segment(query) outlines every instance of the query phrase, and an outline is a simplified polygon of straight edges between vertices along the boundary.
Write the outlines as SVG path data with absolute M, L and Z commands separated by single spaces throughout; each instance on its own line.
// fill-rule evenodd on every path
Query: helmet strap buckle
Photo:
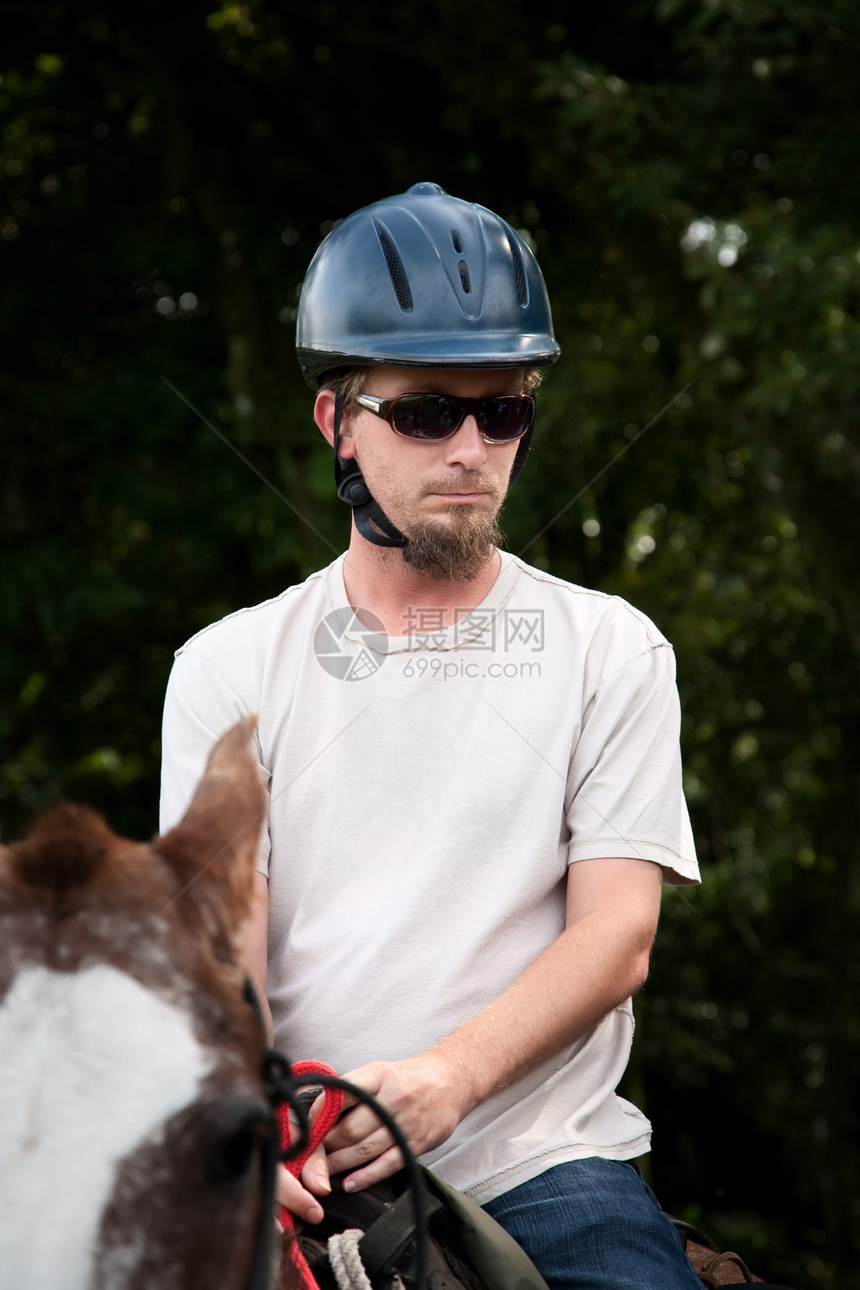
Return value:
M 337 451 L 345 396 L 346 380 L 341 378 L 335 389 L 334 425 L 335 467 L 335 479 L 338 497 L 352 508 L 357 528 L 361 536 L 375 545 L 385 547 L 405 547 L 408 540 L 389 519 L 370 492 L 357 461 L 341 457 Z

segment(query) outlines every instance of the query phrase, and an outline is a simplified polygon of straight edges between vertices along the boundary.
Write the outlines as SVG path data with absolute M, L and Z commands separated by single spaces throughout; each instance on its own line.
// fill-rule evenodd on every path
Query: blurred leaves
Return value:
M 0 268 L 3 290 L 0 390 L 0 686 L 0 822 L 7 837 L 61 793 L 100 805 L 119 829 L 143 837 L 155 828 L 160 703 L 174 647 L 209 621 L 307 575 L 346 543 L 347 513 L 334 503 L 328 450 L 316 434 L 290 346 L 299 284 L 320 237 L 361 204 L 428 178 L 499 211 L 532 239 L 550 286 L 564 358 L 543 387 L 534 453 L 504 516 L 510 547 L 553 573 L 623 595 L 652 616 L 677 649 L 687 787 L 706 880 L 700 891 L 667 892 L 651 980 L 637 1003 L 640 1037 L 630 1078 L 656 1124 L 654 1175 L 663 1202 L 750 1253 L 750 1263 L 795 1286 L 847 1286 L 859 1255 L 857 1114 L 860 686 L 858 347 L 860 321 L 856 73 L 860 12 L 850 3 L 689 0 L 603 5 L 597 13 L 561 5 L 422 3 L 211 3 L 118 12 L 92 1 L 56 4 L 5 39 L 0 96 Z M 275 487 L 267 487 L 162 380 L 165 376 Z

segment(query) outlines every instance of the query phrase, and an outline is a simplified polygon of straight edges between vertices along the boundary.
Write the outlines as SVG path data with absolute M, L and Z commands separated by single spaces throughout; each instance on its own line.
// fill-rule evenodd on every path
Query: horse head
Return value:
M 239 723 L 218 742 L 183 821 L 149 845 L 128 842 L 85 808 L 60 804 L 41 820 L 27 838 L 0 850 L 0 1280 L 19 1290 L 243 1290 L 272 1224 L 263 1163 L 273 1125 L 262 1077 L 265 1039 L 258 1014 L 249 1001 L 238 953 L 239 932 L 251 903 L 255 855 L 267 798 L 250 745 L 254 718 Z

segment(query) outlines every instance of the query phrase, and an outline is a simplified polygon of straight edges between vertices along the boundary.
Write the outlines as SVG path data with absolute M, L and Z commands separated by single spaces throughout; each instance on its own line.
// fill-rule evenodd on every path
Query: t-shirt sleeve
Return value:
M 218 738 L 240 719 L 251 714 L 248 704 L 206 658 L 187 646 L 177 654 L 168 683 L 163 714 L 160 830 L 163 834 L 180 821 L 189 805 L 213 747 Z M 268 873 L 269 829 L 267 820 L 261 834 L 256 866 L 260 872 Z M 255 734 L 255 746 L 260 762 L 261 777 L 267 788 L 271 777 L 260 756 L 259 739 Z
M 584 711 L 579 737 L 572 752 L 567 791 L 567 820 L 570 833 L 569 860 L 621 857 L 640 858 L 661 864 L 666 880 L 677 885 L 700 881 L 692 833 L 683 793 L 680 751 L 680 708 L 675 679 L 674 653 L 667 642 L 647 648 L 605 676 Z

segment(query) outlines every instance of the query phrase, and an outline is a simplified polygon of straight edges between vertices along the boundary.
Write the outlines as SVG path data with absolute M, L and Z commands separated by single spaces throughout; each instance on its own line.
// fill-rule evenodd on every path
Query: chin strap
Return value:
M 335 466 L 335 479 L 338 497 L 352 507 L 357 528 L 362 537 L 376 545 L 384 547 L 405 547 L 408 540 L 387 517 L 377 501 L 372 497 L 356 459 L 344 459 L 336 451 Z M 345 381 L 339 381 L 336 390 L 334 417 L 334 443 L 338 445 L 344 399 Z
M 508 490 L 523 469 L 531 446 L 533 433 L 533 424 L 519 441 L 517 451 L 508 483 Z
M 335 463 L 335 477 L 338 497 L 352 507 L 358 531 L 367 540 L 379 546 L 388 547 L 405 547 L 408 539 L 396 528 L 370 493 L 358 464 L 354 458 L 348 460 L 337 456 Z

